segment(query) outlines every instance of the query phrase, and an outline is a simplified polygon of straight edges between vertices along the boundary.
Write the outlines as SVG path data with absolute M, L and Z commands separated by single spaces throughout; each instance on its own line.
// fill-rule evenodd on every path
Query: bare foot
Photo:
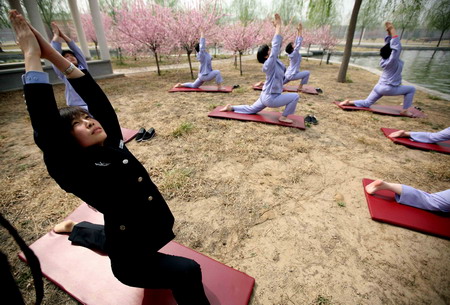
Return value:
M 366 186 L 365 189 L 367 193 L 372 194 L 379 190 L 384 189 L 385 189 L 386 183 L 382 180 L 376 180 Z
M 258 87 L 262 87 L 264 84 L 264 82 L 262 81 L 259 82 L 254 85 L 254 86 Z
M 68 233 L 72 232 L 73 228 L 77 223 L 71 220 L 66 220 L 56 225 L 55 226 L 53 229 L 56 233 Z
M 355 104 L 351 101 L 349 100 L 345 100 L 339 103 L 339 105 L 343 106 L 348 106 L 353 105 Z
M 400 113 L 400 115 L 411 117 L 414 117 L 413 113 L 412 113 L 406 109 L 403 109 Z
M 223 89 L 222 85 L 218 84 L 217 86 L 217 90 L 220 91 Z
M 301 92 L 303 87 L 303 86 L 301 83 L 298 87 L 298 90 L 297 91 Z
M 406 134 L 405 130 L 399 130 L 394 132 L 393 131 L 390 135 L 389 133 L 389 137 L 395 138 L 400 137 L 408 137 L 410 136 Z
M 277 119 L 281 122 L 292 124 L 293 122 L 293 120 L 289 119 L 288 118 L 284 116 L 281 116 Z
M 174 87 L 174 88 L 178 88 L 183 87 L 182 83 L 177 83 Z
M 224 108 L 220 109 L 221 112 L 224 112 L 233 111 L 233 108 L 231 104 L 227 104 Z

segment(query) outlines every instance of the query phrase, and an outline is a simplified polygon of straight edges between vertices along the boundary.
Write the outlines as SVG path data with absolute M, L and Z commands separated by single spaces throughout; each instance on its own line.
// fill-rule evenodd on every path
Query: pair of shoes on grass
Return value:
M 318 122 L 317 118 L 313 115 L 307 115 L 304 120 L 306 124 L 307 123 L 312 124 L 317 126 Z
M 146 131 L 144 128 L 140 128 L 135 138 L 137 142 L 147 141 L 154 137 L 155 136 L 155 132 L 154 128 L 151 128 Z

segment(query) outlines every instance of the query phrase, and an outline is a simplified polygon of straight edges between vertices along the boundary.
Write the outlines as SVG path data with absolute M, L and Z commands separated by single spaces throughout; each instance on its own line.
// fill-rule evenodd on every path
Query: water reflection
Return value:
M 450 52 L 443 51 L 423 50 L 403 50 L 400 58 L 404 61 L 403 74 L 402 72 L 403 79 L 421 86 L 448 94 L 450 94 Z M 381 71 L 379 64 L 380 56 L 351 56 L 350 63 L 367 67 L 376 68 Z M 331 60 L 337 61 L 341 61 L 342 56 L 331 56 Z

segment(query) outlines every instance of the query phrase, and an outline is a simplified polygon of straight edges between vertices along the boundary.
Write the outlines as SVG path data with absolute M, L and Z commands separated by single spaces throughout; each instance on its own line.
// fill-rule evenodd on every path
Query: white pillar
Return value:
M 79 11 L 77 4 L 77 0 L 68 0 L 68 2 L 72 17 L 76 30 L 79 42 L 81 46 L 81 48 L 86 58 L 89 59 L 91 58 L 85 34 L 83 28 Z
M 47 40 L 49 40 L 48 35 L 46 30 L 40 14 L 40 10 L 37 4 L 36 0 L 23 0 L 23 2 L 27 12 L 29 20 L 32 26 Z M 50 66 L 50 62 L 46 60 L 44 60 L 45 64 L 45 66 Z
M 100 50 L 100 53 L 101 59 L 106 60 L 110 60 L 110 56 L 109 51 L 107 44 L 103 26 L 102 19 L 98 3 L 98 0 L 89 0 L 89 3 L 93 22 Z
M 8 0 L 9 4 L 11 9 L 13 9 L 17 10 L 20 14 L 24 16 L 25 15 L 21 5 L 20 2 L 20 0 Z

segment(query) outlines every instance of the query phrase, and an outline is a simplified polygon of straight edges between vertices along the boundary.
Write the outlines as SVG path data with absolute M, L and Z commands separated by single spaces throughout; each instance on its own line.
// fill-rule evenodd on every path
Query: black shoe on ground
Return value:
M 143 136 L 141 140 L 142 141 L 147 141 L 154 137 L 155 136 L 155 132 L 154 128 L 151 128 L 147 130 Z
M 142 139 L 144 135 L 146 132 L 146 131 L 144 128 L 140 128 L 135 138 L 136 141 L 138 142 L 142 141 Z
M 316 91 L 320 94 L 324 93 L 322 92 L 324 91 L 320 88 L 315 88 Z
M 317 125 L 318 123 L 318 122 L 317 118 L 313 115 L 311 117 L 310 115 L 311 122 L 312 124 Z
M 237 85 L 233 85 L 233 89 L 240 88 L 240 85 L 236 84 Z
M 307 123 L 312 124 L 312 117 L 309 115 L 308 115 L 304 118 L 304 122 Z

